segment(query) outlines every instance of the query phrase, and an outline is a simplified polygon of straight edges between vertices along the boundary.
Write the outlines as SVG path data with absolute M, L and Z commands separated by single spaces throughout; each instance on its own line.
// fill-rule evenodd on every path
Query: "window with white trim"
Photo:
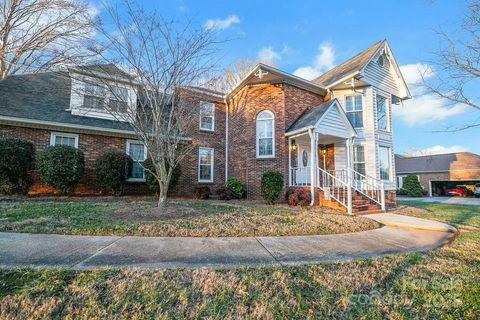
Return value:
M 91 83 L 85 83 L 85 91 L 84 96 L 83 107 L 87 109 L 91 109 L 101 111 L 105 111 L 105 104 L 106 90 L 102 86 Z
M 200 105 L 200 129 L 204 130 L 213 131 L 214 131 L 215 113 L 215 107 L 213 103 L 207 102 L 202 102 Z
M 147 155 L 147 150 L 143 142 L 139 141 L 129 140 L 128 139 L 126 148 L 126 152 L 130 157 L 133 161 L 131 169 L 128 176 L 128 180 L 135 181 L 145 181 L 145 174 L 144 170 L 142 166 L 143 163 L 146 159 Z
M 268 111 L 262 111 L 257 115 L 256 122 L 256 142 L 257 158 L 265 158 L 274 157 L 275 152 L 274 147 L 274 117 L 272 112 Z
M 78 148 L 78 135 L 76 134 L 62 133 L 56 132 L 52 132 L 51 135 L 50 140 L 50 144 L 51 146 L 60 145 L 66 145 Z
M 200 147 L 199 150 L 198 174 L 198 182 L 213 182 L 213 176 L 214 154 L 214 149 L 210 148 Z
M 388 130 L 388 117 L 387 100 L 384 96 L 376 95 L 376 101 L 377 121 L 377 125 L 378 129 L 387 130 Z
M 389 147 L 379 146 L 379 161 L 380 175 L 380 179 L 385 180 L 390 180 L 391 176 L 391 150 Z
M 353 95 L 349 96 L 345 96 L 345 103 L 346 113 L 349 120 L 354 128 L 362 128 L 363 126 L 363 100 L 362 95 Z
M 128 110 L 128 101 L 129 93 L 127 88 L 113 85 L 107 89 L 103 86 L 97 84 L 91 83 L 85 83 L 84 95 L 83 100 L 83 108 L 92 110 L 96 111 L 105 112 L 107 108 L 111 111 L 121 113 L 126 113 Z
M 353 147 L 353 162 L 354 170 L 360 174 L 365 176 L 365 159 L 364 146 L 360 144 L 355 144 Z M 359 177 L 354 177 L 357 178 L 361 178 Z
M 128 110 L 128 89 L 123 87 L 116 86 L 112 86 L 111 89 L 111 93 L 109 98 L 108 107 L 112 110 L 110 111 L 121 113 L 126 113 Z

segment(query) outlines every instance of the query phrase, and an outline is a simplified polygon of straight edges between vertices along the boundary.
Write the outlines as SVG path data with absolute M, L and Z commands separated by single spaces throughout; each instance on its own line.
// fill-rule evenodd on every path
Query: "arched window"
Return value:
M 274 157 L 275 152 L 274 147 L 274 117 L 272 112 L 268 111 L 262 111 L 257 115 L 256 122 L 256 142 L 257 158 L 263 158 Z

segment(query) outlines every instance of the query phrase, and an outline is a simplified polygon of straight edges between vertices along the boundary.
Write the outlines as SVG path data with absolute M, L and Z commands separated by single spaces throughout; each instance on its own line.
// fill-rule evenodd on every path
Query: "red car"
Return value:
M 445 189 L 445 194 L 451 196 L 458 196 L 465 197 L 467 194 L 467 190 L 462 188 L 458 188 L 458 187 L 456 188 L 451 188 Z

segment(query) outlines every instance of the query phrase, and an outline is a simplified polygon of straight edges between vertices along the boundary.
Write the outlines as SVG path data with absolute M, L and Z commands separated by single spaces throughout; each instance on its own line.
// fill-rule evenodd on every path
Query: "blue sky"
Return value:
M 363 1 L 355 2 L 343 0 L 329 1 L 206 1 L 168 0 L 155 2 L 145 1 L 145 6 L 156 6 L 165 17 L 180 19 L 189 17 L 199 24 L 216 24 L 220 38 L 233 39 L 221 47 L 221 64 L 225 66 L 240 58 L 261 59 L 274 63 L 280 69 L 306 77 L 311 77 L 349 58 L 379 40 L 387 37 L 399 64 L 405 72 L 411 90 L 415 97 L 402 109 L 394 107 L 394 137 L 396 153 L 404 153 L 412 150 L 432 152 L 467 150 L 475 153 L 480 150 L 480 128 L 454 133 L 438 133 L 432 132 L 467 123 L 475 119 L 480 119 L 480 112 L 458 106 L 452 106 L 428 94 L 418 86 L 417 68 L 418 64 L 426 64 L 433 59 L 432 53 L 439 47 L 439 39 L 434 30 L 442 29 L 448 32 L 457 28 L 466 9 L 462 0 L 443 0 Z

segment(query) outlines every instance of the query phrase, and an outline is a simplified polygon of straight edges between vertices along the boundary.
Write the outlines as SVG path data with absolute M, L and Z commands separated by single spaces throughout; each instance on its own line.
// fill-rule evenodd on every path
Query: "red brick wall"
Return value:
M 305 109 L 313 107 L 321 103 L 323 98 L 287 84 L 280 84 L 276 85 L 264 85 L 244 88 L 242 101 L 230 105 L 229 132 L 229 177 L 237 177 L 247 185 L 247 199 L 260 199 L 260 181 L 263 173 L 270 170 L 280 172 L 284 175 L 285 187 L 288 182 L 288 142 L 285 136 L 286 129 L 302 114 Z M 275 120 L 275 157 L 268 159 L 256 159 L 256 115 L 265 109 L 273 112 Z

